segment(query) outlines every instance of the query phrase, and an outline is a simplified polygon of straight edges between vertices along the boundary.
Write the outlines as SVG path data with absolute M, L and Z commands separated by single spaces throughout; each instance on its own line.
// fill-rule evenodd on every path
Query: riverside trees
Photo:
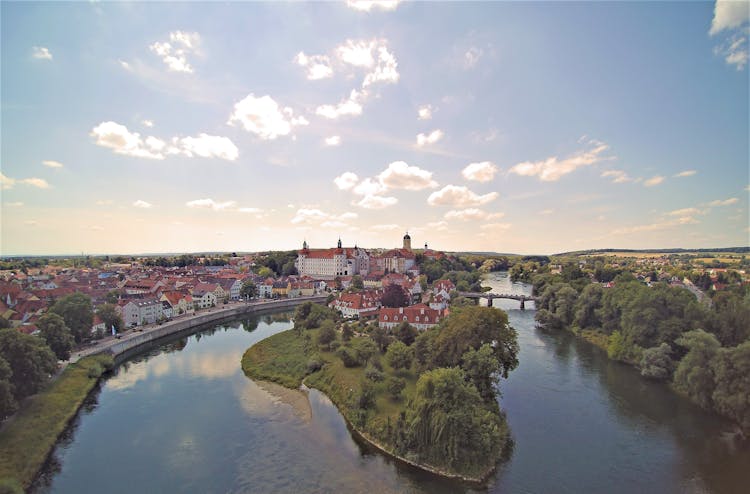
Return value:
M 712 409 L 735 420 L 746 432 L 750 432 L 750 364 L 750 296 L 734 292 L 716 293 L 710 307 L 699 302 L 688 290 L 658 282 L 650 287 L 637 281 L 630 273 L 624 272 L 615 278 L 615 287 L 605 289 L 584 279 L 565 279 L 561 276 L 537 275 L 533 282 L 539 294 L 536 319 L 541 326 L 551 329 L 569 329 L 577 333 L 593 332 L 605 339 L 608 357 L 638 366 L 643 376 L 671 382 L 675 389 L 706 409 Z

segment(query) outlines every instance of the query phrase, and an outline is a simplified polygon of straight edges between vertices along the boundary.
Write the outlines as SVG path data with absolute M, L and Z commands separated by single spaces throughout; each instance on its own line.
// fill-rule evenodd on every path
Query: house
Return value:
M 95 314 L 93 320 L 91 330 L 91 334 L 95 335 L 98 334 L 104 334 L 110 328 L 107 328 L 103 320 L 99 316 Z
M 191 290 L 191 295 L 193 299 L 193 307 L 199 309 L 203 309 L 216 306 L 217 304 L 217 298 L 214 292 L 215 286 L 206 284 L 200 284 Z
M 407 322 L 420 331 L 426 330 L 435 326 L 447 315 L 446 311 L 441 311 L 435 310 L 424 304 L 419 304 L 408 307 L 394 308 L 380 307 L 378 314 L 378 326 L 384 329 L 391 330 L 403 322 Z
M 449 279 L 445 279 L 441 280 L 434 281 L 432 288 L 433 294 L 437 295 L 441 295 L 446 298 L 450 299 L 450 293 L 455 290 L 455 286 L 453 282 Z
M 345 317 L 357 317 L 361 318 L 377 314 L 377 309 L 381 307 L 380 295 L 376 292 L 367 291 L 356 293 L 343 293 L 336 299 L 331 304 L 333 308 L 337 310 Z
M 273 286 L 274 282 L 273 278 L 269 277 L 263 281 L 256 284 L 257 292 L 258 297 L 263 298 L 271 298 L 273 293 Z
M 180 291 L 171 291 L 167 292 L 164 292 L 160 300 L 163 302 L 168 302 L 171 308 L 172 315 L 171 317 L 194 312 L 193 301 L 191 295 Z
M 146 324 L 150 324 L 155 322 L 159 319 L 163 317 L 162 305 L 161 301 L 154 299 L 140 299 L 138 300 L 132 300 L 126 303 L 122 308 L 122 316 L 126 327 L 131 327 Z
M 278 280 L 273 282 L 272 287 L 272 297 L 287 297 L 289 290 L 289 282 L 285 281 Z

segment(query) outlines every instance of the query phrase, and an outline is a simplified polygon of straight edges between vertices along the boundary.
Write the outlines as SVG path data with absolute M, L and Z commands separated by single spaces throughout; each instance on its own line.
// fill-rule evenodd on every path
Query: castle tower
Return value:
M 411 251 L 411 238 L 407 232 L 403 238 L 403 249 L 410 251 Z

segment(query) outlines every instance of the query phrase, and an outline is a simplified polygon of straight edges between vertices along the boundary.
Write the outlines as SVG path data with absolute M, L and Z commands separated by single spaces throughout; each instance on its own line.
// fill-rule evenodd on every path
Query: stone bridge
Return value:
M 458 295 L 466 298 L 479 299 L 483 298 L 487 300 L 487 305 L 491 307 L 493 299 L 508 299 L 520 301 L 520 308 L 525 311 L 525 301 L 529 300 L 536 301 L 536 297 L 519 294 L 498 294 L 487 292 L 458 292 Z

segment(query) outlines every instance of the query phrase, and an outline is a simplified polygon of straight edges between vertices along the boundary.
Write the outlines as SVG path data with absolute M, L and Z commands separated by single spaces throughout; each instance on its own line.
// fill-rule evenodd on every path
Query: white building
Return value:
M 132 300 L 122 307 L 122 315 L 125 326 L 129 327 L 153 323 L 163 316 L 162 305 L 161 301 L 154 299 L 145 299 L 143 300 Z
M 370 256 L 364 249 L 360 249 L 356 246 L 352 248 L 343 248 L 339 238 L 336 249 L 309 250 L 306 240 L 303 244 L 303 249 L 298 252 L 298 258 L 295 263 L 298 273 L 303 276 L 308 276 L 321 279 L 333 279 L 339 276 L 367 275 L 369 271 Z

